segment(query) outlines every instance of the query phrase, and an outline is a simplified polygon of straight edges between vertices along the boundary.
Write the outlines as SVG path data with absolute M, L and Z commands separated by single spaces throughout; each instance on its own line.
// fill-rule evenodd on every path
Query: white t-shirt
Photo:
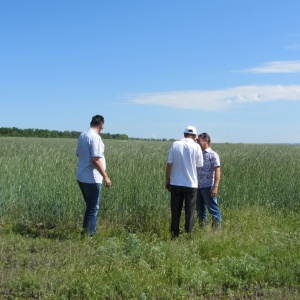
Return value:
M 104 155 L 105 146 L 99 134 L 92 128 L 91 128 L 85 132 L 81 133 L 78 139 L 78 143 L 76 151 L 76 154 L 78 158 L 78 165 L 76 175 L 77 180 L 84 183 L 102 183 L 103 178 L 99 172 L 95 167 L 92 161 L 92 157 L 99 157 L 103 165 L 104 169 L 106 169 L 106 163 Z
M 172 168 L 170 182 L 171 185 L 182 186 L 193 188 L 198 188 L 197 169 L 203 166 L 203 158 L 202 151 L 199 145 L 190 138 L 184 138 L 179 141 L 174 142 L 171 146 L 169 151 L 168 158 L 167 162 L 172 164 Z

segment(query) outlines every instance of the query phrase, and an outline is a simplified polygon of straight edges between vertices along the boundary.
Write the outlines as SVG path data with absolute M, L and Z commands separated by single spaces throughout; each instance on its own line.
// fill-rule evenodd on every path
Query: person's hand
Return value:
M 218 187 L 213 186 L 213 187 L 211 191 L 211 195 L 212 197 L 216 197 L 218 193 Z
M 107 178 L 104 178 L 105 183 L 105 187 L 110 188 L 112 187 L 112 184 L 110 179 L 108 178 L 110 177 L 105 177 Z
M 166 182 L 165 187 L 169 192 L 171 191 L 171 187 L 169 182 Z

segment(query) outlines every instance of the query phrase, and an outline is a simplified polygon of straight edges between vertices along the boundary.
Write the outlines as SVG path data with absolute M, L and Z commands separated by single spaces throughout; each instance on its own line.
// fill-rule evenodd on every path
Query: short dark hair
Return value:
M 91 122 L 90 121 L 90 126 L 98 126 L 102 124 L 104 124 L 104 117 L 100 115 L 95 115 L 94 117 L 93 115 Z
M 198 138 L 200 138 L 207 141 L 209 146 L 211 142 L 211 140 L 210 136 L 206 133 L 205 132 L 200 134 L 199 133 Z
M 188 133 L 184 133 L 184 138 L 186 138 L 192 136 L 194 138 L 197 136 L 194 134 Z

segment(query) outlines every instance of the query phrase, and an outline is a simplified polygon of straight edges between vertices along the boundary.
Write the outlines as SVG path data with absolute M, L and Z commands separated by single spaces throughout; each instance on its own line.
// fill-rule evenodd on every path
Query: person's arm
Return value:
M 211 191 L 211 196 L 216 197 L 218 193 L 218 187 L 220 182 L 221 176 L 221 168 L 219 167 L 215 167 L 214 170 L 215 171 L 214 184 Z
M 96 168 L 102 176 L 105 182 L 105 186 L 109 188 L 112 186 L 111 180 L 110 179 L 107 174 L 99 157 L 94 157 L 92 158 L 93 164 L 94 164 Z
M 166 168 L 166 180 L 165 187 L 169 192 L 170 190 L 170 179 L 172 167 L 172 164 L 171 163 L 167 163 Z

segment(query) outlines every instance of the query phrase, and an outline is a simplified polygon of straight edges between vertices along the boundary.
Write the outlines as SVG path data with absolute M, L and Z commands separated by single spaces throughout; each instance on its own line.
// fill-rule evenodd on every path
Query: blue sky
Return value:
M 40 129 L 82 131 L 88 128 L 92 115 L 101 114 L 105 117 L 104 133 L 120 133 L 139 138 L 181 138 L 185 127 L 193 124 L 199 132 L 210 133 L 213 142 L 248 143 L 300 143 L 300 31 L 300 0 L 215 0 L 210 1 L 194 0 L 92 0 L 83 1 L 75 0 L 0 0 L 0 127 L 36 128 Z

